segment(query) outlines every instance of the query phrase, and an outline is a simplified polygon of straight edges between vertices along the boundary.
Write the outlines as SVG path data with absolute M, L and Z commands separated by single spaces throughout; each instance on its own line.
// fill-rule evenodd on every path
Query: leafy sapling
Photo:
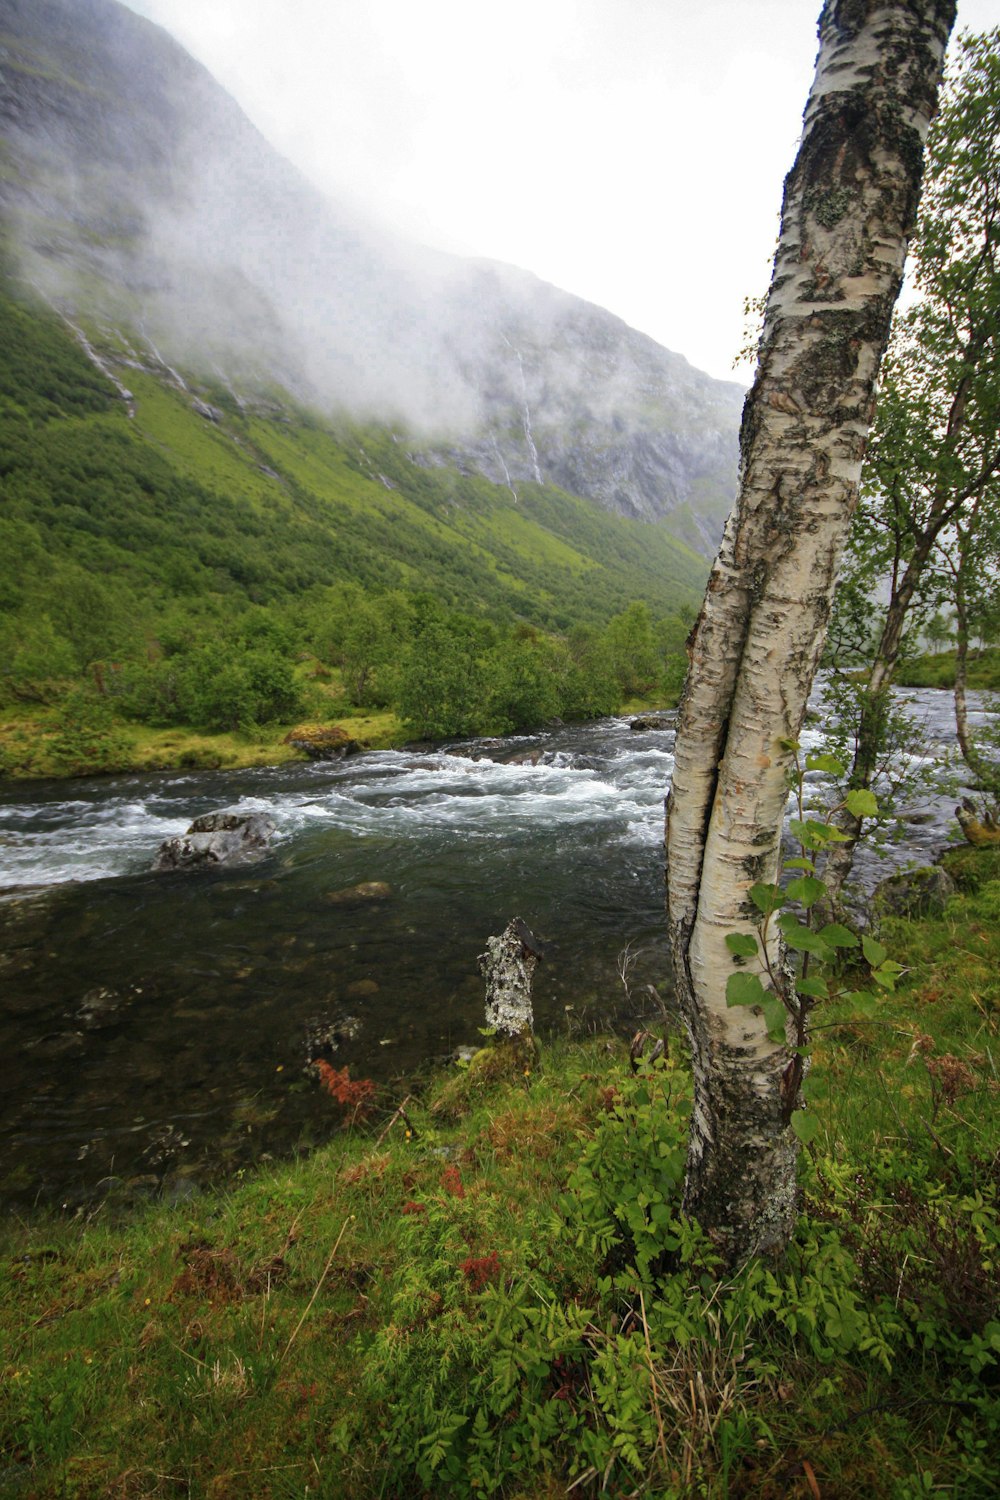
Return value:
M 795 792 L 798 816 L 790 820 L 790 830 L 799 852 L 782 863 L 786 883 L 757 882 L 748 889 L 751 930 L 727 934 L 725 941 L 736 965 L 725 986 L 727 1005 L 758 1007 L 766 1022 L 770 1039 L 787 1043 L 792 1051 L 781 1087 L 786 1118 L 801 1141 L 811 1141 L 818 1129 L 818 1119 L 798 1107 L 809 1055 L 810 1015 L 820 1003 L 835 1000 L 849 1004 L 857 1016 L 869 1017 L 875 1013 L 877 988 L 891 992 L 903 967 L 889 958 L 886 949 L 869 935 L 859 936 L 842 923 L 822 919 L 826 886 L 816 873 L 817 861 L 832 845 L 846 838 L 832 819 L 844 808 L 856 818 L 876 817 L 879 808 L 874 794 L 866 789 L 853 790 L 819 817 L 807 815 L 804 794 L 805 773 L 820 772 L 840 779 L 845 771 L 840 762 L 828 754 L 808 754 L 802 763 L 798 741 L 784 741 L 781 746 L 796 756 L 789 780 Z M 848 990 L 837 974 L 841 953 L 859 948 L 876 989 Z

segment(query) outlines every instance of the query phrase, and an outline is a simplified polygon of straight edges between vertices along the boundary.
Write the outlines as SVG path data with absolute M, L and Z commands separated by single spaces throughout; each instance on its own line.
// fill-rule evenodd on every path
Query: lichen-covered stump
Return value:
M 975 847 L 1000 847 L 1000 825 L 996 811 L 985 804 L 980 810 L 970 799 L 966 798 L 955 810 L 957 819 L 967 841 Z
M 535 1054 L 531 989 L 534 971 L 544 948 L 521 918 L 514 917 L 502 933 L 487 940 L 487 951 L 478 958 L 479 969 L 486 981 L 486 1022 L 501 1038 Z

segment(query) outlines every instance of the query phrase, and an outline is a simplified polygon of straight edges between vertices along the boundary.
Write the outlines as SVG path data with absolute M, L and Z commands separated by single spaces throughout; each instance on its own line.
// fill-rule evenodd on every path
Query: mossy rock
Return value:
M 446 1120 L 460 1120 L 495 1089 L 530 1080 L 538 1062 L 538 1046 L 533 1035 L 529 1032 L 517 1037 L 497 1037 L 492 1044 L 477 1051 L 460 1074 L 445 1083 L 431 1107 L 432 1113 Z
M 878 884 L 873 896 L 873 909 L 877 918 L 887 917 L 919 918 L 942 915 L 948 901 L 957 893 L 958 885 L 951 875 L 940 866 L 935 865 L 916 870 L 901 872 Z
M 961 891 L 975 892 L 980 886 L 989 881 L 1000 879 L 1000 847 L 976 847 L 967 843 L 947 850 L 941 860 L 942 866 L 954 880 Z
M 285 737 L 284 742 L 306 754 L 310 759 L 326 761 L 340 760 L 357 752 L 361 747 L 344 729 L 337 725 L 304 724 L 294 727 Z

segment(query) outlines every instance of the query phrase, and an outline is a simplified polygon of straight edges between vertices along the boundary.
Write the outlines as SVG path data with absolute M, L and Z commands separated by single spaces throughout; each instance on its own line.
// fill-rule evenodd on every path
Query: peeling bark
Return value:
M 729 1260 L 784 1247 L 795 1217 L 795 1138 L 789 1123 L 798 1081 L 793 1047 L 769 1041 L 763 1017 L 744 1007 L 726 1009 L 726 983 L 734 964 L 725 935 L 755 930 L 749 886 L 777 878 L 790 755 L 787 745 L 799 732 L 825 634 L 840 553 L 856 497 L 878 370 L 916 210 L 923 148 L 956 4 L 950 0 L 828 0 L 820 19 L 820 49 L 798 156 L 785 185 L 781 232 L 766 309 L 756 378 L 743 412 L 739 498 L 725 532 L 691 642 L 691 667 L 679 714 L 675 770 L 667 811 L 668 922 L 678 995 L 692 1045 L 695 1089 L 684 1204 L 714 1236 Z M 783 955 L 776 941 L 768 960 L 783 984 Z

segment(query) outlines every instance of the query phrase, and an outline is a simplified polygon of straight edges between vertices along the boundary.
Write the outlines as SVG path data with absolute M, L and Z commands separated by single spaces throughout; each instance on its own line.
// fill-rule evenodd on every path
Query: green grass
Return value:
M 955 680 L 956 654 L 954 650 L 933 653 L 927 653 L 903 663 L 896 673 L 896 682 L 903 687 L 953 688 Z M 1000 648 L 992 647 L 970 653 L 967 670 L 969 689 L 1000 691 Z
M 290 1497 L 502 1494 L 532 1500 L 563 1494 L 676 1496 L 992 1496 L 1000 1479 L 1000 1229 L 997 1212 L 1000 853 L 960 850 L 948 859 L 962 890 L 939 920 L 885 923 L 881 936 L 910 972 L 870 1022 L 824 1013 L 812 1060 L 822 1131 L 802 1157 L 803 1218 L 784 1264 L 720 1276 L 710 1244 L 676 1216 L 688 1089 L 683 1050 L 673 1036 L 667 1062 L 631 1076 L 622 1043 L 609 1039 L 546 1045 L 535 1068 L 511 1059 L 413 1084 L 401 1116 L 399 1092 L 382 1097 L 367 1124 L 317 1089 L 316 1110 L 342 1108 L 345 1129 L 334 1145 L 182 1205 L 7 1225 L 0 1307 L 5 1396 L 0 1426 L 7 1493 L 33 1495 Z

